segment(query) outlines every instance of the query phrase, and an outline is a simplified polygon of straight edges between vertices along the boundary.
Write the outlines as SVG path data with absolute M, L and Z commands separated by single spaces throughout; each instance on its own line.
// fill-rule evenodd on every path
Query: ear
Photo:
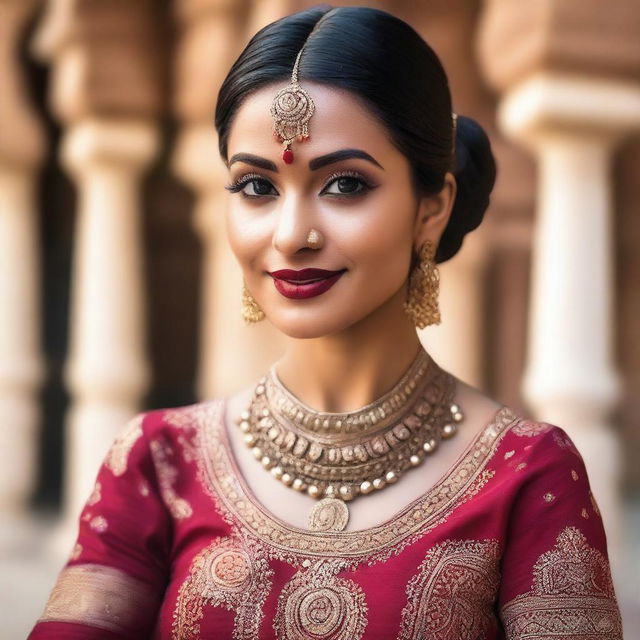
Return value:
M 418 212 L 415 220 L 414 231 L 414 249 L 416 253 L 426 240 L 430 240 L 437 246 L 450 218 L 456 194 L 457 187 L 455 177 L 450 171 L 445 174 L 443 189 L 436 194 L 422 196 L 418 203 Z

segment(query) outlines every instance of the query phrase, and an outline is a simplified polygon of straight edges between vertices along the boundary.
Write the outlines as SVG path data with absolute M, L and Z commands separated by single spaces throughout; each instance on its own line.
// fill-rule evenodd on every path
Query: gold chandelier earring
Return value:
M 241 314 L 244 320 L 247 325 L 259 322 L 265 318 L 265 314 L 264 313 L 251 293 L 243 281 L 242 295 Z
M 405 311 L 419 330 L 433 324 L 440 324 L 441 317 L 438 305 L 439 285 L 439 271 L 435 262 L 436 245 L 432 241 L 426 240 L 419 250 L 418 262 L 410 273 L 408 298 L 404 305 Z

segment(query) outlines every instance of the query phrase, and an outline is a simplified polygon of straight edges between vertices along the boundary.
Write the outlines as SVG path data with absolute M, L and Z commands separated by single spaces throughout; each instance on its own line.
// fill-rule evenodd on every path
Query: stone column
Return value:
M 175 76 L 177 81 L 174 108 L 182 124 L 174 157 L 174 170 L 196 193 L 194 224 L 203 245 L 203 265 L 198 393 L 202 399 L 231 393 L 250 383 L 263 373 L 281 351 L 281 338 L 266 321 L 246 328 L 240 316 L 241 272 L 229 248 L 224 227 L 224 215 L 228 195 L 225 191 L 226 171 L 219 155 L 215 130 L 212 124 L 218 89 L 233 61 L 243 45 L 243 21 L 246 17 L 239 5 L 223 0 L 200 0 L 197 13 L 191 2 L 180 2 L 176 4 L 181 27 Z
M 65 498 L 68 511 L 74 518 L 86 498 L 99 464 L 118 431 L 139 408 L 149 383 L 144 311 L 145 297 L 143 278 L 140 193 L 141 174 L 157 152 L 157 134 L 155 125 L 149 122 L 96 120 L 84 122 L 68 129 L 63 150 L 63 160 L 78 189 L 79 201 L 72 281 L 71 334 L 65 378 L 73 399 L 67 418 L 67 458 L 70 462 L 65 469 Z
M 604 517 L 615 573 L 620 564 L 620 492 L 618 481 L 620 459 L 615 431 L 611 428 L 611 413 L 619 396 L 619 377 L 613 355 L 613 250 L 611 234 L 612 207 L 610 169 L 612 149 L 627 133 L 640 129 L 640 51 L 637 35 L 628 25 L 637 24 L 639 8 L 633 2 L 622 1 L 614 12 L 600 3 L 571 1 L 530 3 L 492 0 L 485 10 L 480 50 L 488 79 L 503 94 L 498 117 L 503 131 L 535 154 L 539 169 L 537 214 L 534 237 L 527 365 L 522 390 L 536 416 L 566 428 L 585 457 L 594 492 Z
M 119 429 L 139 410 L 149 382 L 144 310 L 145 306 L 141 233 L 141 181 L 143 173 L 158 151 L 157 117 L 161 108 L 162 88 L 159 66 L 161 50 L 158 40 L 160 14 L 152 0 L 138 0 L 126 3 L 96 3 L 89 0 L 59 0 L 50 3 L 35 39 L 35 49 L 53 65 L 50 99 L 53 110 L 65 127 L 61 158 L 79 193 L 72 281 L 70 348 L 65 374 L 71 397 L 66 426 L 64 499 L 65 517 L 57 542 L 68 551 L 78 513 L 91 488 L 99 465 Z
M 40 413 L 38 393 L 44 375 L 44 365 L 40 341 L 41 330 L 38 225 L 36 194 L 38 170 L 44 151 L 42 128 L 27 96 L 18 54 L 25 28 L 36 7 L 33 1 L 1 0 L 0 5 L 0 75 L 2 82 L 0 105 L 0 549 L 21 539 L 22 525 L 27 523 L 27 509 L 37 476 L 36 467 L 37 441 Z

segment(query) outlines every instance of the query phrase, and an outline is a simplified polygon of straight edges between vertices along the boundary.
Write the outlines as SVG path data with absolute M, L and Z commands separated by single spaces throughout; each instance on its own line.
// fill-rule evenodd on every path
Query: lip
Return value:
M 306 268 L 297 271 L 286 269 L 269 272 L 273 279 L 275 288 L 284 296 L 291 299 L 302 299 L 314 297 L 320 295 L 330 289 L 346 271 L 346 269 L 335 271 L 326 270 L 314 268 Z
M 345 270 L 327 270 L 316 268 L 303 268 L 305 269 L 297 270 L 285 269 L 269 272 L 272 277 L 291 282 L 298 282 L 312 280 L 316 280 L 331 277 L 336 274 L 343 272 Z

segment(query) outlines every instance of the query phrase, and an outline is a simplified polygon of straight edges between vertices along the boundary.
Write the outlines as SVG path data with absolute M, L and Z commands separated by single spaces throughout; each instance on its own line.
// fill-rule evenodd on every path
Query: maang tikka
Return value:
M 309 137 L 308 124 L 315 110 L 315 105 L 311 97 L 298 83 L 298 67 L 303 49 L 301 49 L 296 58 L 292 73 L 290 84 L 279 91 L 274 98 L 270 110 L 274 123 L 274 135 L 283 145 L 283 161 L 287 164 L 291 164 L 294 159 L 294 154 L 291 148 L 291 144 L 294 140 L 303 141 Z

